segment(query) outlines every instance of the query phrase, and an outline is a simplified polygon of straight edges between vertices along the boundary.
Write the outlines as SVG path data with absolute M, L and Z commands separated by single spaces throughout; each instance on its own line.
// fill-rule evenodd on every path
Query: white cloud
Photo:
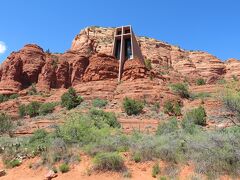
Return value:
M 4 42 L 0 41 L 0 54 L 4 54 L 7 49 L 7 48 Z

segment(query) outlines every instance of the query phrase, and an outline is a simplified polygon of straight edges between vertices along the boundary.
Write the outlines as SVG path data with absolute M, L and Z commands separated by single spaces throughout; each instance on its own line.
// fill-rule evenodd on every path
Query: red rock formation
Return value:
M 65 53 L 61 54 L 48 54 L 43 52 L 43 49 L 36 45 L 26 45 L 20 51 L 12 53 L 1 66 L 0 71 L 0 94 L 13 94 L 29 86 L 33 83 L 36 83 L 39 90 L 49 90 L 53 88 L 67 88 L 72 85 L 76 86 L 84 82 L 104 80 L 116 80 L 118 76 L 118 62 L 115 58 L 111 56 L 114 28 L 88 27 L 80 32 L 73 41 L 71 49 Z M 230 60 L 224 63 L 217 58 L 207 53 L 198 51 L 186 51 L 180 48 L 151 38 L 143 37 L 138 37 L 137 39 L 143 54 L 146 59 L 150 59 L 152 63 L 152 68 L 151 72 L 147 71 L 144 65 L 137 60 L 130 60 L 125 63 L 122 77 L 122 81 L 151 78 L 159 82 L 165 81 L 170 82 L 178 82 L 182 81 L 195 82 L 197 78 L 204 78 L 210 84 L 215 82 L 219 79 L 224 77 L 228 80 L 234 76 L 240 77 L 240 63 L 236 60 Z
M 131 59 L 133 60 L 129 60 L 125 61 L 124 65 L 123 72 L 121 80 L 131 80 L 147 77 L 147 71 L 148 71 L 144 64 L 138 59 Z
M 119 63 L 116 59 L 111 56 L 108 56 L 104 54 L 97 54 L 89 58 L 89 64 L 85 72 L 83 77 L 83 81 L 93 81 L 111 79 L 117 79 L 118 75 L 118 69 Z
M 233 79 L 233 77 L 240 79 L 240 61 L 236 59 L 232 58 L 233 59 L 229 59 L 225 62 L 226 68 L 226 70 L 225 79 L 229 80 Z

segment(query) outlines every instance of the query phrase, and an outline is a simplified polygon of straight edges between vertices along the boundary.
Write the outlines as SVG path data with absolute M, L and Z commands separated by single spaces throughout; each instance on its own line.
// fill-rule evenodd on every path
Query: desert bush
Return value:
M 6 114 L 2 112 L 0 112 L 0 135 L 8 133 L 9 134 L 10 134 L 13 128 L 13 124 L 11 120 L 10 116 L 9 116 Z
M 152 64 L 150 59 L 145 59 L 144 62 L 147 69 L 150 70 L 152 69 Z
M 63 173 L 65 173 L 69 171 L 70 169 L 69 165 L 65 163 L 61 164 L 59 167 L 59 171 Z
M 40 105 L 39 110 L 39 115 L 45 115 L 51 113 L 52 113 L 56 105 L 56 103 L 44 103 Z
M 181 83 L 177 83 L 175 84 L 171 84 L 170 87 L 173 92 L 183 98 L 189 98 L 190 94 L 189 96 L 188 86 L 185 84 Z
M 132 160 L 133 158 L 134 162 L 138 163 L 141 162 L 141 154 L 139 153 L 135 153 L 137 152 L 133 153 Z
M 34 83 L 33 83 L 27 92 L 28 95 L 37 95 L 38 93 L 36 88 L 36 84 Z
M 67 92 L 62 95 L 61 98 L 61 104 L 62 106 L 67 108 L 69 110 L 74 108 L 80 104 L 83 100 L 81 96 L 78 96 L 74 88 L 70 87 Z
M 152 177 L 156 178 L 157 176 L 160 172 L 160 167 L 158 163 L 155 163 L 152 168 Z
M 198 78 L 196 81 L 196 85 L 205 85 L 206 83 L 206 81 L 202 78 Z
M 159 135 L 171 133 L 176 132 L 174 131 L 178 130 L 178 124 L 176 118 L 174 118 L 176 117 L 172 118 L 167 122 L 159 124 L 157 129 L 156 134 Z
M 20 117 L 24 117 L 26 114 L 26 105 L 22 104 L 18 107 L 18 113 Z
M 0 94 L 0 103 L 1 103 L 8 100 L 7 96 L 6 96 L 2 94 Z
M 95 99 L 92 101 L 93 108 L 94 107 L 102 108 L 106 106 L 108 102 L 106 101 L 108 100 L 102 99 L 97 99 L 99 98 Z
M 237 76 L 236 75 L 232 75 L 232 79 L 235 81 L 238 81 L 239 80 Z
M 18 159 L 15 159 L 11 160 L 7 162 L 5 162 L 6 167 L 11 168 L 13 168 L 21 165 L 21 161 Z
M 108 125 L 111 127 L 116 128 L 120 128 L 121 126 L 119 122 L 118 122 L 116 117 L 114 113 L 110 112 L 106 112 L 102 110 L 94 109 L 92 109 L 89 111 L 90 117 L 94 122 L 94 125 L 99 128 L 100 128 L 107 124 Z
M 132 175 L 131 171 L 127 170 L 126 170 L 121 174 L 123 174 L 123 178 L 131 178 L 132 176 Z
M 62 126 L 60 126 L 57 132 L 57 136 L 62 137 L 65 142 L 70 143 L 77 143 L 81 145 L 84 145 L 96 142 L 103 138 L 105 138 L 110 135 L 111 130 L 108 125 L 102 126 L 101 127 L 103 128 L 96 127 L 94 121 L 90 117 L 86 115 L 82 115 L 77 113 L 72 113 L 66 121 Z
M 123 102 L 123 106 L 124 110 L 127 114 L 128 115 L 135 115 L 140 114 L 142 110 L 144 107 L 143 103 L 139 101 L 132 99 L 126 97 Z
M 230 131 L 222 130 L 224 131 L 204 132 L 200 132 L 198 136 L 191 136 L 187 143 L 187 147 L 190 158 L 194 162 L 196 166 L 196 170 L 198 173 L 202 173 L 215 178 L 219 175 L 228 173 L 227 174 L 235 176 L 240 176 L 239 166 L 240 168 L 240 155 L 238 150 L 240 145 L 240 141 L 239 139 L 240 135 L 239 131 Z
M 10 99 L 15 99 L 19 97 L 19 95 L 17 94 L 13 94 L 9 96 L 1 94 L 0 95 L 0 103 L 7 101 Z
M 239 117 L 240 115 L 240 94 L 237 92 L 231 89 L 232 90 L 226 90 L 226 93 L 225 91 L 222 97 L 223 102 L 225 106 L 226 107 L 231 111 L 234 113 Z
M 39 115 L 39 109 L 41 105 L 39 102 L 34 101 L 30 103 L 29 103 L 26 108 L 26 114 L 30 116 L 31 117 L 33 117 Z
M 9 96 L 9 99 L 15 99 L 19 97 L 19 94 L 13 94 Z
M 152 110 L 158 113 L 160 108 L 160 106 L 159 102 L 155 102 L 152 107 Z
M 192 122 L 193 123 L 197 125 L 205 126 L 206 124 L 206 113 L 204 107 L 200 106 L 199 107 L 191 110 L 186 113 L 184 117 L 184 121 Z
M 220 78 L 217 82 L 217 84 L 226 84 L 227 82 L 223 77 L 221 80 Z
M 197 93 L 193 94 L 193 93 L 190 95 L 191 99 L 204 99 L 212 96 L 211 95 L 211 94 L 207 92 L 199 92 L 201 93 Z
M 32 136 L 31 135 L 28 142 L 25 146 L 25 148 L 29 151 L 27 152 L 34 154 L 32 155 L 36 155 L 41 154 L 41 153 L 46 151 L 49 146 L 49 145 L 51 141 L 49 135 L 50 134 L 46 132 L 46 131 L 42 129 L 39 129 L 35 131 Z
M 117 171 L 122 170 L 124 167 L 124 163 L 123 159 L 119 154 L 114 152 L 109 152 L 111 153 L 100 153 L 95 156 L 94 161 L 95 168 L 98 170 L 102 170 Z
M 181 107 L 179 103 L 178 102 L 166 101 L 165 101 L 163 107 L 164 109 L 164 113 L 171 115 L 173 115 L 177 116 L 181 115 Z
M 128 150 L 129 148 L 129 144 L 130 144 L 128 136 L 122 133 L 116 133 L 118 134 L 114 134 L 114 136 L 110 136 L 105 138 L 103 138 L 98 141 L 94 143 L 89 144 L 84 147 L 85 151 L 86 152 L 90 155 L 92 156 L 98 154 L 96 153 L 107 152 L 113 152 L 117 151 L 120 152 L 124 152 Z

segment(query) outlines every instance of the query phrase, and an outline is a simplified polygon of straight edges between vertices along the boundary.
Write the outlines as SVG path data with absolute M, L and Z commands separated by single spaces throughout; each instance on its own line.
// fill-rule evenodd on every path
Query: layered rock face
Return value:
M 31 84 L 36 83 L 38 89 L 43 91 L 55 88 L 67 88 L 70 86 L 81 86 L 83 83 L 95 81 L 103 81 L 108 80 L 113 81 L 117 80 L 119 63 L 115 58 L 111 56 L 114 32 L 114 28 L 89 27 L 84 29 L 74 38 L 70 50 L 62 54 L 53 54 L 45 53 L 42 48 L 36 45 L 29 44 L 23 47 L 20 51 L 11 53 L 9 57 L 3 63 L 0 68 L 0 94 L 11 94 L 16 93 L 30 86 Z M 222 78 L 231 79 L 233 76 L 240 77 L 240 62 L 234 59 L 231 59 L 224 63 L 214 56 L 205 52 L 195 51 L 186 51 L 180 48 L 151 38 L 143 37 L 137 37 L 138 42 L 144 58 L 151 61 L 152 68 L 149 72 L 144 65 L 137 59 L 126 61 L 124 67 L 122 77 L 122 81 L 134 81 L 138 79 L 153 79 L 157 82 L 178 82 L 188 80 L 188 82 L 193 83 L 200 77 L 205 79 L 209 84 L 213 83 Z
M 186 51 L 176 46 L 171 45 L 161 41 L 156 40 L 152 38 L 144 37 L 137 37 L 138 42 L 142 52 L 143 56 L 147 59 L 151 60 L 153 69 L 158 72 L 162 72 L 163 68 L 167 68 L 171 67 L 182 75 L 188 78 L 190 82 L 194 82 L 198 78 L 203 78 L 209 83 L 213 83 L 220 79 L 225 75 L 226 71 L 226 66 L 221 60 L 214 56 L 205 52 L 197 51 Z M 72 43 L 71 51 L 89 52 L 89 48 L 92 52 L 103 53 L 111 55 L 112 50 L 113 40 L 114 28 L 88 27 L 80 32 L 75 38 Z
M 235 78 L 240 79 L 240 61 L 236 59 L 232 58 L 233 59 L 230 59 L 225 62 L 226 68 L 226 70 L 225 79 L 229 80 Z

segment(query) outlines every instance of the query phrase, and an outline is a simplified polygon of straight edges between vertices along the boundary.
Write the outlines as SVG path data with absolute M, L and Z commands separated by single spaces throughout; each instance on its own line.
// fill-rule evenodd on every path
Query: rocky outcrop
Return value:
M 179 72 L 182 76 L 187 78 L 190 82 L 194 82 L 198 78 L 203 78 L 209 83 L 213 83 L 224 76 L 226 68 L 223 62 L 217 58 L 205 52 L 197 51 L 186 51 L 180 48 L 161 41 L 156 40 L 152 38 L 144 37 L 137 37 L 137 40 L 141 49 L 143 55 L 145 59 L 151 60 L 153 69 L 156 71 L 165 73 L 165 69 L 171 67 L 175 70 Z M 80 52 L 84 51 L 85 52 L 90 49 L 91 52 L 103 53 L 111 55 L 112 50 L 113 40 L 114 28 L 88 27 L 81 31 L 75 38 L 72 43 L 71 50 Z
M 108 56 L 104 54 L 96 54 L 89 58 L 89 64 L 85 72 L 83 77 L 83 81 L 87 82 L 88 81 L 106 80 L 109 79 L 117 79 L 118 75 L 118 70 L 119 62 L 114 58 L 110 56 Z
M 232 58 L 230 59 L 229 59 L 225 62 L 226 70 L 225 79 L 230 80 L 234 78 L 240 79 L 240 61 L 236 59 Z
M 74 39 L 70 50 L 62 54 L 53 54 L 45 53 L 42 48 L 36 45 L 29 44 L 23 47 L 20 51 L 11 53 L 10 55 L 0 67 L 0 94 L 12 94 L 28 87 L 35 82 L 38 89 L 42 91 L 54 88 L 67 88 L 72 85 L 75 86 L 85 82 L 109 80 L 117 80 L 119 63 L 115 58 L 111 56 L 113 42 L 114 28 L 103 28 L 94 26 L 83 29 Z M 197 51 L 186 51 L 176 46 L 150 38 L 144 37 L 136 37 L 145 59 L 150 59 L 152 68 L 150 72 L 138 59 L 129 60 L 125 62 L 122 77 L 122 81 L 133 81 L 139 79 L 153 79 L 159 82 L 174 82 L 187 81 L 194 84 L 197 78 L 204 78 L 208 84 L 214 83 L 219 79 L 224 78 L 229 79 L 236 76 L 240 78 L 240 62 L 234 59 L 231 59 L 224 63 L 216 57 L 205 52 Z
M 25 47 L 18 52 L 14 52 L 10 54 L 10 55 L 2 65 L 1 67 L 2 71 L 0 86 L 0 93 L 5 94 L 12 94 L 17 92 L 21 89 L 27 87 L 33 83 L 36 83 L 38 80 L 38 76 L 41 71 L 41 69 L 45 63 L 45 55 L 43 51 L 39 46 L 35 45 L 29 45 L 31 44 L 24 46 Z
M 148 71 L 144 64 L 138 59 L 131 59 L 133 60 L 126 61 L 124 64 L 123 72 L 121 80 L 132 80 L 141 78 L 145 78 L 147 77 L 147 73 Z

